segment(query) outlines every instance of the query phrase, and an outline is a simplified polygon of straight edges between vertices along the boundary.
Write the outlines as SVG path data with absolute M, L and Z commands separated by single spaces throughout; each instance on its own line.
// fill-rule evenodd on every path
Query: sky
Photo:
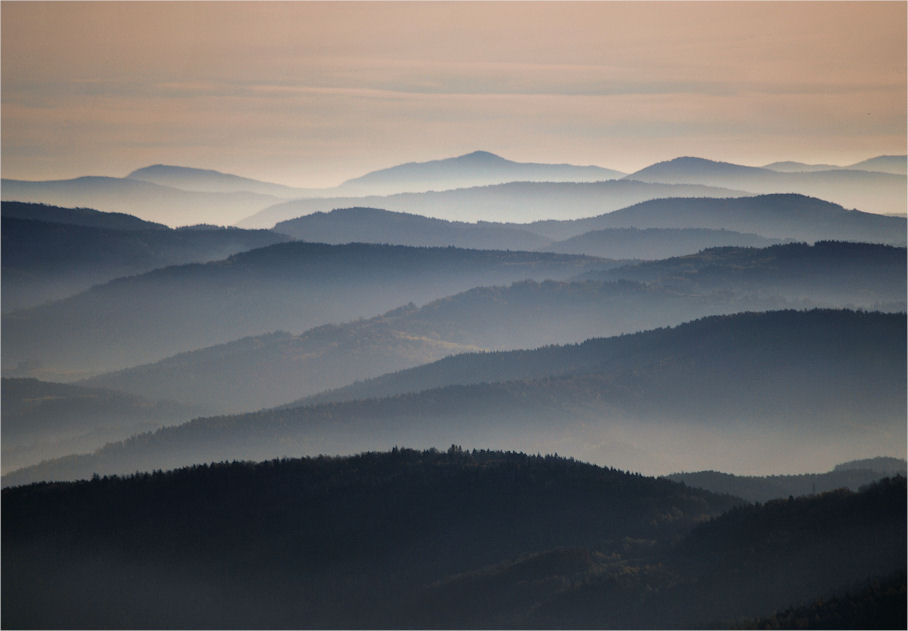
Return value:
M 906 153 L 906 2 L 835 2 L 532 2 L 364 2 L 156 2 L 44 3 L 1 2 L 0 168 L 4 178 L 58 179 L 89 175 L 123 176 L 139 167 L 160 163 L 208 168 L 296 186 L 332 186 L 373 169 L 485 150 L 519 161 L 595 164 L 628 172 L 684 154 L 757 166 L 778 160 L 848 164 L 876 155 Z

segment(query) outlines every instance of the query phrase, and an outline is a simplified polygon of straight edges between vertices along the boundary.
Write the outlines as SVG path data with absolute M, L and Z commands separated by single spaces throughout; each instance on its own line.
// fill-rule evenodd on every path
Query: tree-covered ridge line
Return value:
M 695 463 L 689 454 L 708 438 L 716 459 L 730 449 L 738 455 L 712 461 L 746 463 L 775 471 L 795 457 L 806 463 L 807 447 L 824 440 L 839 462 L 853 456 L 855 439 L 867 450 L 885 453 L 894 440 L 903 439 L 905 411 L 905 315 L 835 310 L 808 310 L 713 316 L 671 328 L 534 350 L 459 355 L 335 392 L 333 400 L 301 401 L 296 405 L 243 414 L 206 417 L 109 444 L 93 453 L 53 460 L 5 475 L 4 484 L 154 469 L 227 459 L 264 459 L 288 455 L 347 454 L 405 443 L 421 446 L 456 444 L 534 450 L 539 445 L 558 445 L 558 449 L 592 461 L 634 467 L 636 462 L 660 463 L 663 471 L 679 470 L 676 462 Z M 748 454 L 738 452 L 741 441 L 748 441 Z
M 791 607 L 770 616 L 758 619 L 738 620 L 725 625 L 729 629 L 898 629 L 906 627 L 906 575 L 903 570 L 888 578 L 873 579 L 859 582 L 852 588 L 799 606 Z
M 866 335 L 864 342 L 872 343 L 881 350 L 896 349 L 907 314 L 827 309 L 789 310 L 705 316 L 685 323 L 607 337 L 594 337 L 578 343 L 545 345 L 539 348 L 458 354 L 425 365 L 399 371 L 316 395 L 281 407 L 347 401 L 363 398 L 378 398 L 455 384 L 478 384 L 605 371 L 615 368 L 641 368 L 677 354 L 690 355 L 705 360 L 712 356 L 734 355 L 752 351 L 765 361 L 759 350 L 771 347 L 779 352 L 792 353 L 795 347 L 832 335 L 840 344 L 834 348 L 813 348 L 820 353 L 832 354 L 854 352 L 856 357 L 867 357 L 857 338 Z M 768 333 L 767 341 L 760 337 Z
M 401 449 L 350 456 L 221 463 L 67 483 L 38 483 L 2 491 L 4 627 L 64 626 L 306 628 L 395 627 L 446 628 L 701 628 L 726 620 L 768 617 L 793 605 L 841 593 L 857 583 L 905 570 L 905 479 L 900 477 L 878 483 L 859 493 L 844 491 L 755 505 L 671 482 L 556 456 L 452 448 L 446 451 Z
M 60 372 L 85 376 L 155 361 L 186 349 L 212 345 L 277 330 L 304 331 L 312 327 L 374 315 L 413 301 L 426 302 L 482 285 L 498 285 L 526 279 L 562 279 L 612 264 L 599 258 L 545 253 L 352 244 L 346 245 L 288 242 L 250 250 L 216 261 L 164 267 L 136 276 L 122 277 L 59 301 L 3 316 L 4 370 L 37 363 Z M 102 326 L 96 314 L 105 313 Z
M 885 246 L 827 243 L 762 250 L 735 248 L 702 251 L 700 255 L 668 260 L 641 280 L 625 280 L 641 273 L 636 266 L 620 267 L 609 277 L 574 281 L 521 281 L 506 285 L 478 287 L 417 306 L 412 303 L 364 320 L 320 326 L 301 333 L 260 335 L 172 356 L 163 360 L 97 376 L 86 383 L 157 397 L 204 405 L 220 412 L 242 412 L 279 405 L 324 391 L 435 360 L 458 352 L 535 348 L 551 343 L 561 344 L 672 325 L 708 315 L 793 308 L 842 307 L 904 312 L 906 306 L 904 250 Z

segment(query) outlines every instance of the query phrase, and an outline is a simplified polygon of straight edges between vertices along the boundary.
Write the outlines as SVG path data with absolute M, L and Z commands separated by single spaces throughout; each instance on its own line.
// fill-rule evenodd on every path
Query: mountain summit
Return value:
M 460 156 L 424 162 L 413 162 L 371 172 L 343 183 L 340 188 L 347 192 L 363 194 L 389 194 L 403 191 L 418 192 L 488 185 L 514 181 L 584 182 L 612 179 L 624 176 L 621 172 L 594 166 L 580 166 L 568 164 L 530 163 L 515 162 L 485 150 L 478 150 Z
M 756 194 L 795 193 L 820 198 L 843 206 L 881 214 L 902 214 L 906 206 L 906 180 L 904 175 L 864 170 L 860 168 L 823 170 L 811 170 L 803 172 L 777 171 L 767 168 L 753 167 L 692 157 L 681 157 L 671 160 L 654 164 L 627 176 L 627 180 L 667 184 L 695 184 L 746 191 Z M 899 168 L 897 163 L 891 168 Z

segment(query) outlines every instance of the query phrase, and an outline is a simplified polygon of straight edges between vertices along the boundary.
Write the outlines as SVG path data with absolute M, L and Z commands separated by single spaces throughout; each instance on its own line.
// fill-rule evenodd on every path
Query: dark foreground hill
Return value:
M 452 448 L 445 453 L 403 450 L 338 459 L 326 458 L 212 465 L 125 478 L 99 478 L 89 482 L 21 487 L 3 490 L 2 624 L 6 628 L 576 628 L 697 628 L 727 620 L 763 616 L 905 568 L 905 478 L 887 481 L 858 494 L 846 492 L 737 510 L 696 527 L 697 523 L 731 509 L 737 501 L 669 482 L 558 458 Z
M 703 471 L 671 474 L 666 477 L 671 480 L 718 493 L 726 493 L 755 502 L 763 502 L 773 499 L 821 493 L 842 488 L 856 490 L 879 479 L 893 475 L 906 475 L 906 463 L 905 459 L 889 458 L 875 458 L 844 463 L 825 473 L 812 474 L 760 476 L 741 476 L 713 471 Z
M 103 217 L 111 213 L 44 206 L 39 207 L 42 212 L 8 213 L 12 215 L 32 215 L 40 219 L 27 219 L 7 215 L 8 202 L 3 202 L 2 237 L 2 299 L 4 312 L 14 311 L 71 295 L 119 277 L 141 273 L 165 266 L 222 259 L 235 253 L 290 240 L 287 236 L 264 230 L 244 230 L 233 228 L 200 227 L 175 230 L 126 215 Z
M 904 572 L 897 572 L 889 577 L 868 580 L 856 585 L 849 590 L 814 600 L 796 607 L 790 607 L 771 616 L 741 620 L 727 626 L 732 629 L 789 629 L 798 628 L 821 629 L 900 629 L 906 626 L 906 577 Z
M 424 302 L 480 285 L 494 285 L 526 279 L 563 279 L 588 270 L 614 265 L 602 259 L 545 253 L 466 250 L 451 248 L 415 248 L 366 244 L 334 245 L 291 242 L 248 251 L 209 263 L 167 267 L 138 276 L 118 279 L 63 300 L 3 316 L 3 370 L 35 366 L 38 371 L 86 376 L 164 358 L 175 353 L 278 330 L 303 331 L 319 325 L 375 315 L 411 301 Z
M 533 350 L 459 355 L 357 384 L 282 408 L 241 415 L 204 418 L 106 446 L 93 454 L 63 458 L 7 474 L 3 484 L 88 477 L 93 473 L 124 473 L 230 459 L 261 459 L 281 456 L 349 453 L 404 444 L 425 446 L 451 444 L 565 453 L 591 461 L 658 473 L 706 468 L 733 471 L 790 471 L 793 462 L 807 470 L 824 470 L 859 453 L 885 453 L 905 443 L 906 343 L 905 315 L 814 310 L 714 316 L 673 328 Z

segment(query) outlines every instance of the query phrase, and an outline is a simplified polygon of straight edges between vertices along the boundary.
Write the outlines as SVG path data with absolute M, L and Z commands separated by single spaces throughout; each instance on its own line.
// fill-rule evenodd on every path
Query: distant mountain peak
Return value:
M 510 161 L 498 155 L 484 150 L 477 150 L 470 153 L 454 158 L 457 160 L 485 160 Z
M 159 163 L 140 168 L 133 171 L 126 176 L 128 178 L 137 178 L 141 179 L 142 176 L 154 174 L 187 174 L 229 176 L 229 174 L 214 170 L 176 165 L 161 164 Z
M 731 163 L 719 161 L 693 156 L 681 156 L 673 159 L 656 163 L 654 166 L 661 165 L 732 165 Z
M 690 156 L 682 156 L 670 160 L 658 162 L 627 176 L 626 179 L 635 179 L 641 176 L 683 175 L 690 176 L 752 174 L 768 171 L 758 167 L 754 167 Z
M 516 181 L 547 181 L 554 182 L 601 181 L 624 176 L 621 172 L 591 165 L 583 166 L 568 164 L 517 162 L 485 150 L 476 150 L 466 154 L 421 162 L 410 162 L 371 172 L 343 183 L 340 188 L 355 191 L 360 195 L 364 190 L 371 194 L 391 194 L 403 192 L 419 192 L 490 185 Z

